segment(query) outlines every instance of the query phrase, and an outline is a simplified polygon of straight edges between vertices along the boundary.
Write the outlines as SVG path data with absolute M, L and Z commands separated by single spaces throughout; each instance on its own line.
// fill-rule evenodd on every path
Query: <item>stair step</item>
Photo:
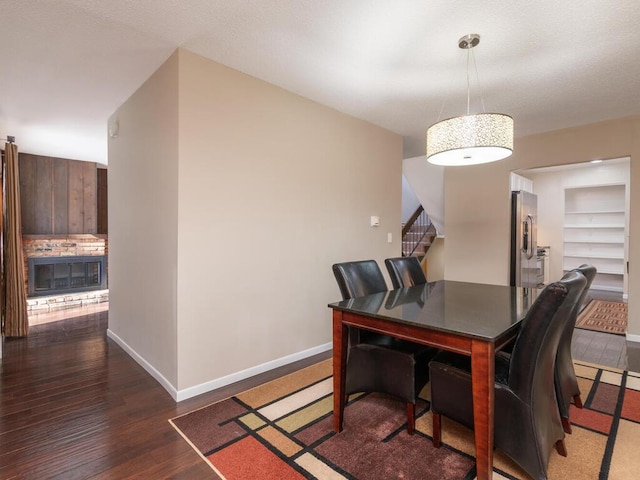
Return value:
M 403 238 L 403 241 L 408 242 L 415 242 L 420 240 L 421 239 L 425 239 L 430 241 L 434 239 L 436 237 L 436 233 L 428 232 L 424 234 L 411 233 L 407 233 Z
M 422 260 L 437 235 L 437 232 L 435 226 L 429 222 L 428 216 L 420 216 L 417 222 L 412 225 L 405 233 L 402 239 L 402 251 L 404 256 L 415 256 Z
M 412 240 L 416 241 L 423 237 L 425 234 L 422 232 L 407 232 L 407 233 L 404 238 L 407 242 Z
M 413 225 L 408 231 L 407 233 L 411 232 L 414 233 L 423 233 L 429 229 L 430 225 Z
M 416 245 L 421 246 L 427 246 L 427 247 L 431 246 L 432 242 L 431 240 L 427 239 L 422 239 L 424 240 L 420 242 Z M 414 242 L 402 242 L 403 248 L 404 249 L 413 248 L 413 246 L 417 244 Z

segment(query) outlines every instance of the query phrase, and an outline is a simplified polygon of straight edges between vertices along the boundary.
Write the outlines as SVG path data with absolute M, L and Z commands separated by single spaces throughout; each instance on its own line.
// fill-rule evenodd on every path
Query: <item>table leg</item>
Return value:
M 491 343 L 474 340 L 471 347 L 472 387 L 476 457 L 477 480 L 487 480 L 492 478 L 494 429 L 494 384 L 495 380 L 494 347 Z
M 348 338 L 347 333 L 347 329 L 342 322 L 342 312 L 334 309 L 333 314 L 333 388 L 334 410 L 334 431 L 338 433 L 342 431 L 345 402 L 346 362 Z

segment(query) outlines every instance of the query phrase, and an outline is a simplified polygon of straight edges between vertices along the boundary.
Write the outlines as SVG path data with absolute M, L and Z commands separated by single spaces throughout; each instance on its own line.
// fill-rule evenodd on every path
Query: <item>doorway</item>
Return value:
M 594 264 L 599 272 L 591 288 L 621 294 L 625 300 L 628 295 L 627 263 L 628 255 L 630 158 L 626 157 L 602 161 L 523 170 L 514 172 L 531 182 L 533 191 L 538 197 L 538 244 L 548 246 L 549 279 L 560 279 L 565 272 L 584 263 Z

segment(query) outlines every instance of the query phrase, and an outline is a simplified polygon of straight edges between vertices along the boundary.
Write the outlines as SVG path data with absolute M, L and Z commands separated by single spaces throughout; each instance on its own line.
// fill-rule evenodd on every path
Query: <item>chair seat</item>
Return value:
M 470 357 L 449 352 L 444 351 L 440 351 L 431 361 L 441 363 L 465 372 L 471 375 L 471 362 Z M 510 362 L 510 355 L 499 351 L 495 356 L 495 381 L 508 386 Z
M 416 354 L 425 350 L 429 350 L 430 348 L 423 345 L 380 334 L 368 335 L 367 336 L 364 331 L 361 331 L 360 336 L 360 342 L 372 345 L 389 348 L 409 354 Z M 372 332 L 365 332 L 370 334 Z
M 495 359 L 495 381 L 504 385 L 508 385 L 509 376 L 510 360 L 510 354 L 503 352 L 497 352 Z
M 359 392 L 383 392 L 409 403 L 415 403 L 418 395 L 429 379 L 429 363 L 438 350 L 409 342 L 403 342 L 392 347 L 361 343 L 353 346 L 349 349 L 347 359 L 347 369 L 345 390 L 347 394 Z

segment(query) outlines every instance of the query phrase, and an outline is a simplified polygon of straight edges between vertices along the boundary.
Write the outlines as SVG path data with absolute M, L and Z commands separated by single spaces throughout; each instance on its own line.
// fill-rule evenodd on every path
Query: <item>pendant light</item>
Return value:
M 447 166 L 457 166 L 487 163 L 503 159 L 511 155 L 513 150 L 513 119 L 509 115 L 498 113 L 484 113 L 469 114 L 470 98 L 469 63 L 473 48 L 479 44 L 480 38 L 479 34 L 469 34 L 460 38 L 458 44 L 459 48 L 467 50 L 467 114 L 440 121 L 428 128 L 426 136 L 426 146 L 427 160 L 433 164 Z

